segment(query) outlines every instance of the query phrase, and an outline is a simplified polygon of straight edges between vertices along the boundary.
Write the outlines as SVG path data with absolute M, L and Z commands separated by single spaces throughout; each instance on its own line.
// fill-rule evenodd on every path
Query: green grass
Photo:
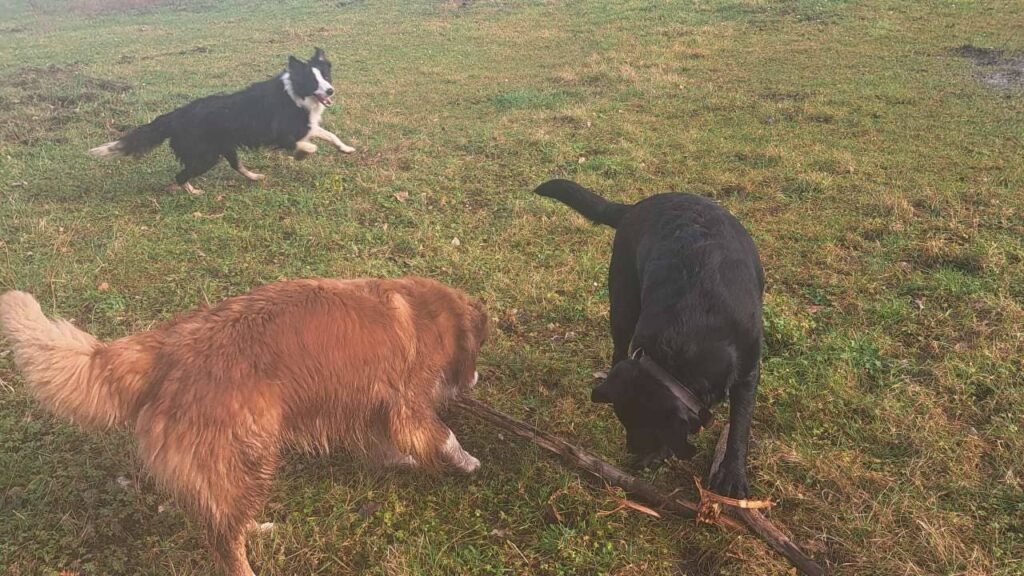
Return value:
M 286 277 L 427 274 L 484 298 L 499 326 L 483 355 L 483 400 L 618 462 L 624 462 L 623 434 L 608 408 L 587 402 L 593 372 L 608 368 L 606 273 L 612 233 L 528 192 L 547 177 L 572 177 L 615 199 L 634 201 L 659 191 L 682 190 L 716 198 L 741 218 L 758 242 L 768 276 L 766 347 L 750 465 L 754 493 L 779 502 L 772 515 L 836 574 L 1024 574 L 1024 288 L 1024 154 L 1024 97 L 980 83 L 973 63 L 954 52 L 964 44 L 1024 53 L 1024 5 L 1012 2 L 753 0 L 574 2 L 507 1 L 215 2 L 0 1 L 0 287 L 33 291 L 48 309 L 107 339 L 143 330 L 183 310 Z M 284 524 L 275 535 L 250 541 L 250 557 L 260 574 L 789 574 L 787 565 L 753 537 L 729 535 L 687 521 L 616 511 L 616 494 L 594 486 L 530 446 L 453 415 L 451 425 L 485 467 L 471 479 L 375 473 L 341 456 L 289 457 L 264 517 Z M 211 569 L 200 530 L 145 478 L 124 432 L 85 433 L 53 419 L 33 403 L 7 357 L 0 358 L 0 569 L 10 574 L 205 574 Z M 327 150 L 300 164 L 274 152 L 246 153 L 246 163 L 269 179 L 251 186 L 222 164 L 196 182 L 208 193 L 199 199 L 162 192 L 177 168 L 166 146 L 140 162 L 100 162 L 83 151 L 194 97 L 242 86 L 278 71 L 289 52 L 306 57 L 316 44 L 332 57 L 341 103 L 325 115 L 325 125 L 360 151 L 347 158 Z M 704 476 L 715 429 L 697 459 L 648 475 L 661 486 L 693 497 L 692 474 Z

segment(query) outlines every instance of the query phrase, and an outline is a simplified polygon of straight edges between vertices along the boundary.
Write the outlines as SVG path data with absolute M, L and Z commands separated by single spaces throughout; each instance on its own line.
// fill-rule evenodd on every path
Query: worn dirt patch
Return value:
M 181 50 L 169 51 L 143 55 L 133 54 L 124 54 L 117 61 L 123 64 L 155 59 L 168 56 L 180 56 L 194 54 L 203 54 L 210 53 L 211 49 L 205 46 L 200 45 L 190 48 Z
M 59 140 L 62 129 L 80 114 L 84 114 L 88 104 L 103 100 L 110 100 L 112 96 L 126 93 L 132 88 L 128 84 L 89 76 L 81 72 L 79 65 L 61 66 L 52 65 L 47 67 L 24 67 L 0 79 L 0 128 L 0 141 L 16 144 L 30 144 L 42 140 Z
M 984 83 L 992 87 L 1002 90 L 1024 90 L 1024 54 L 1009 53 L 1002 50 L 978 47 L 970 44 L 965 44 L 952 51 L 954 55 L 970 60 L 975 64 L 977 77 Z
M 111 13 L 118 13 L 126 11 L 141 11 L 168 6 L 181 6 L 189 3 L 172 0 L 76 0 L 70 3 L 70 8 L 77 12 L 89 15 L 97 15 Z
M 143 13 L 161 9 L 167 9 L 193 11 L 206 11 L 217 4 L 209 0 L 33 0 L 29 3 L 33 13 L 42 14 L 58 12 L 63 14 L 68 13 L 90 16 L 100 16 L 112 14 L 120 14 L 128 12 L 137 13 Z

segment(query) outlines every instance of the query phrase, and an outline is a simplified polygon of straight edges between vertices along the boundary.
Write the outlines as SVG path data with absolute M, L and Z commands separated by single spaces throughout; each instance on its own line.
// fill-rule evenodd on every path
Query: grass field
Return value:
M 623 464 L 624 437 L 609 408 L 588 403 L 594 371 L 605 370 L 610 356 L 605 278 L 612 233 L 528 192 L 549 177 L 572 177 L 614 199 L 631 201 L 673 189 L 713 197 L 741 217 L 759 245 L 767 273 L 766 344 L 750 465 L 752 491 L 779 503 L 772 515 L 835 574 L 1024 574 L 1024 136 L 1024 94 L 1012 71 L 1024 51 L 1024 4 L 1016 1 L 907 2 L 898 0 L 349 1 L 325 2 L 0 0 L 0 287 L 33 291 L 46 308 L 107 339 L 147 329 L 177 312 L 286 277 L 426 274 L 484 298 L 498 326 L 483 355 L 481 399 Z M 619 494 L 594 485 L 525 444 L 453 415 L 449 423 L 485 466 L 471 479 L 373 472 L 340 455 L 288 457 L 264 517 L 284 524 L 274 535 L 250 540 L 250 558 L 260 574 L 790 574 L 788 565 L 753 537 L 729 535 L 683 520 L 616 510 Z M 0 574 L 207 574 L 211 569 L 201 530 L 144 477 L 125 432 L 86 433 L 57 421 L 33 403 L 7 356 L 0 358 Z M 243 154 L 246 164 L 269 179 L 252 186 L 223 164 L 198 180 L 202 198 L 162 191 L 178 168 L 166 146 L 138 163 L 97 161 L 84 151 L 197 96 L 238 88 L 278 72 L 290 52 L 307 58 L 315 45 L 327 49 L 342 102 L 325 115 L 325 125 L 359 150 L 345 157 L 328 149 L 301 164 L 273 151 Z M 704 476 L 715 430 L 701 438 L 701 456 L 644 475 L 693 498 L 692 475 Z

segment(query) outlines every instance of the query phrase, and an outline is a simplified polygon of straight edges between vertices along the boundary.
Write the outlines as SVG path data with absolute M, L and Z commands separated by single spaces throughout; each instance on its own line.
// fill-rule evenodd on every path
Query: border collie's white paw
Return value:
M 251 182 L 255 182 L 263 180 L 267 177 L 262 174 L 252 172 L 242 167 L 239 171 L 243 176 Z
M 296 143 L 294 154 L 294 158 L 297 160 L 301 160 L 317 152 L 317 146 L 308 142 L 301 141 Z
M 179 185 L 175 183 L 172 183 L 167 186 L 166 191 L 170 193 L 175 193 L 182 190 L 193 196 L 199 196 L 205 193 L 203 190 L 194 187 L 189 183 L 187 182 L 183 185 Z

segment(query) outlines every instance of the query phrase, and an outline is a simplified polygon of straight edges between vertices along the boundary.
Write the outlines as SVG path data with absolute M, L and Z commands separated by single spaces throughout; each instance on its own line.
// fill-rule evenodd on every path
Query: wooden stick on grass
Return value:
M 523 422 L 514 419 L 475 399 L 463 397 L 455 401 L 454 405 L 478 418 L 526 439 L 547 450 L 560 456 L 563 460 L 596 476 L 608 484 L 619 487 L 650 504 L 686 517 L 696 517 L 701 505 L 665 494 L 652 484 L 642 479 L 635 477 L 580 448 Z M 735 509 L 711 519 L 712 523 L 731 531 L 743 531 L 747 528 L 766 542 L 771 548 L 784 556 L 794 566 L 809 576 L 820 576 L 825 574 L 824 570 L 802 552 L 788 537 L 757 510 Z M 723 455 L 728 431 L 726 427 L 716 449 L 716 465 Z
M 788 559 L 791 564 L 809 576 L 817 576 L 825 573 L 821 567 L 803 553 L 795 543 L 781 530 L 756 509 L 728 507 L 728 513 L 741 519 L 749 529 L 767 543 L 774 550 Z M 710 470 L 709 477 L 717 470 L 724 458 L 730 426 L 726 423 L 717 443 Z

